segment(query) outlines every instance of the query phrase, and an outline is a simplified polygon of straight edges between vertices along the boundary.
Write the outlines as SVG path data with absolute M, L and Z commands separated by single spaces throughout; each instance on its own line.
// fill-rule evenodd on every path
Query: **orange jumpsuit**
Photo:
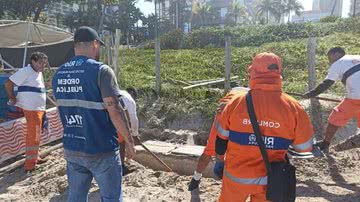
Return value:
M 336 126 L 341 127 L 345 126 L 349 120 L 357 116 L 358 126 L 359 129 L 360 127 L 360 100 L 345 98 L 342 102 L 333 109 L 330 115 L 328 120 L 331 124 Z
M 261 202 L 266 201 L 266 192 L 267 178 L 265 165 L 254 135 L 250 119 L 248 115 L 245 95 L 241 95 L 230 101 L 218 118 L 217 137 L 228 141 L 225 156 L 225 164 L 221 194 L 219 200 L 222 202 L 245 202 L 249 196 L 252 202 Z M 270 162 L 277 161 L 285 161 L 285 157 L 288 148 L 291 144 L 298 151 L 303 152 L 312 150 L 313 138 L 313 129 L 309 117 L 297 101 L 286 94 L 281 92 L 281 73 L 272 71 L 268 74 L 260 69 L 260 73 L 251 76 L 250 85 L 252 92 L 253 101 L 256 114 L 266 147 Z M 270 61 L 275 56 L 271 55 L 271 57 L 266 57 L 265 64 Z M 279 65 L 281 71 L 281 62 Z
M 208 156 L 214 156 L 216 155 L 215 150 L 215 143 L 217 135 L 217 131 L 218 123 L 217 119 L 218 119 L 220 113 L 224 108 L 229 101 L 239 95 L 244 94 L 244 91 L 242 91 L 235 89 L 236 90 L 232 90 L 219 100 L 219 105 L 218 112 L 215 117 L 210 132 L 206 147 L 204 149 L 203 153 L 207 155 Z
M 42 127 L 43 117 L 45 113 L 45 111 L 35 111 L 23 110 L 25 115 L 27 128 L 26 141 L 26 152 L 25 150 L 26 158 L 24 168 L 29 171 L 35 169 L 35 167 L 38 161 L 38 156 L 40 143 L 40 139 Z

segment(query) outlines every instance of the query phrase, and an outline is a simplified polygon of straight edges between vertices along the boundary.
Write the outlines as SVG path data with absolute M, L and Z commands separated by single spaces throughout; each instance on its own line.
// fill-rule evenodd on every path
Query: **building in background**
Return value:
M 51 4 L 51 5 L 44 9 L 43 13 L 44 15 L 47 19 L 46 23 L 52 25 L 60 27 L 62 27 L 62 21 L 63 17 L 72 12 L 79 10 L 79 4 L 74 3 L 72 4 L 68 4 L 64 2 L 58 2 Z
M 170 20 L 178 28 L 182 28 L 186 31 L 191 29 L 195 24 L 199 24 L 199 22 L 194 22 L 200 18 L 201 18 L 201 26 L 224 26 L 233 6 L 234 3 L 237 2 L 243 7 L 245 8 L 250 18 L 255 19 L 257 14 L 256 6 L 257 0 L 196 0 L 198 1 L 190 0 L 164 0 L 160 1 L 159 12 L 159 16 L 160 20 Z M 206 6 L 209 6 L 212 17 L 204 18 L 201 13 L 206 10 Z M 270 23 L 277 23 L 275 17 L 270 15 Z M 238 24 L 243 22 L 240 15 L 236 21 Z M 284 22 L 284 17 L 282 17 L 280 22 Z
M 337 16 L 342 16 L 343 2 L 343 0 L 313 0 L 313 11 L 319 11 L 326 14 Z
M 312 9 L 311 11 L 303 11 L 299 16 L 295 15 L 292 16 L 292 22 L 316 22 L 320 21 L 321 18 L 329 16 L 337 16 L 341 17 L 342 16 L 343 4 L 343 0 L 313 0 L 313 4 Z
M 350 16 L 355 16 L 353 15 L 357 16 L 360 16 L 360 0 L 351 0 L 351 7 Z
M 200 0 L 196 1 L 190 0 L 164 0 L 160 1 L 159 10 L 159 17 L 162 21 L 166 20 L 170 20 L 178 28 L 182 28 L 185 30 L 190 30 L 191 25 L 194 21 L 196 19 L 196 15 L 201 15 L 200 12 L 205 12 L 206 8 L 204 7 L 209 6 L 211 14 L 215 17 L 211 19 L 207 18 L 202 20 L 201 24 L 204 26 L 216 26 L 216 25 L 220 26 L 224 24 L 226 15 L 228 14 L 230 6 L 232 5 L 233 0 Z

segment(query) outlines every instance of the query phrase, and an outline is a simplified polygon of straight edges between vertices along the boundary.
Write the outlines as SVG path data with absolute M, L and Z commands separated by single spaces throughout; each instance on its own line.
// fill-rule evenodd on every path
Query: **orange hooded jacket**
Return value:
M 264 53 L 256 55 L 249 69 L 250 73 L 250 87 L 252 94 L 255 111 L 264 140 L 267 150 L 270 162 L 277 161 L 284 161 L 289 146 L 291 145 L 298 151 L 303 152 L 312 150 L 313 138 L 312 139 L 313 131 L 312 125 L 308 116 L 304 110 L 296 100 L 281 91 L 281 61 L 279 57 L 271 53 Z M 240 201 L 235 198 L 243 198 L 244 194 L 249 195 L 263 193 L 266 191 L 267 178 L 265 165 L 254 135 L 250 119 L 248 115 L 245 95 L 241 95 L 231 100 L 226 106 L 223 112 L 219 116 L 217 126 L 218 138 L 228 141 L 225 156 L 225 164 L 222 189 L 220 201 Z
M 219 101 L 219 105 L 217 114 L 216 114 L 213 122 L 212 127 L 209 134 L 209 138 L 208 138 L 206 147 L 204 149 L 203 153 L 209 156 L 214 156 L 216 155 L 215 150 L 215 146 L 216 138 L 218 133 L 217 130 L 218 124 L 218 120 L 217 120 L 221 112 L 224 108 L 228 102 L 237 96 L 241 95 L 245 93 L 245 90 L 234 88 L 229 92 L 222 98 Z

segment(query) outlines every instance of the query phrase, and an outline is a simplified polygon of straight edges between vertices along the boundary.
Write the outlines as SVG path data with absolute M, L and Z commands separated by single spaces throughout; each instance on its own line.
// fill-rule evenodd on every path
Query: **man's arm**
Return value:
M 134 143 L 132 138 L 129 133 L 129 129 L 127 128 L 127 124 L 125 114 L 125 110 L 121 105 L 119 101 L 119 90 L 116 77 L 112 69 L 108 66 L 104 65 L 100 70 L 98 77 L 98 84 L 105 107 L 109 114 L 110 118 L 116 129 L 124 138 L 127 147 L 126 152 L 127 158 L 132 158 L 135 154 Z
M 9 79 L 5 82 L 5 86 L 6 92 L 10 102 L 9 104 L 15 104 L 16 102 L 16 97 L 13 90 L 15 84 Z
M 121 106 L 119 102 L 117 97 L 107 97 L 103 98 L 103 99 L 105 106 L 105 107 L 109 114 L 111 120 L 117 130 L 117 131 L 121 131 L 121 135 L 122 135 L 125 141 L 127 149 L 126 150 L 127 154 L 126 154 L 129 159 L 133 158 L 135 154 L 134 142 L 132 137 L 129 132 L 129 130 L 126 124 L 125 112 L 123 108 Z
M 335 81 L 328 79 L 325 80 L 321 83 L 314 89 L 305 93 L 303 96 L 305 98 L 310 98 L 315 97 L 324 92 L 332 86 L 335 82 Z

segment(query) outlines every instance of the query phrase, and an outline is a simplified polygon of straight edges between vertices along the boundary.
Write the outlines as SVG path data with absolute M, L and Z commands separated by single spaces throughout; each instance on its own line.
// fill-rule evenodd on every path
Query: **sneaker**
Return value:
M 34 171 L 35 171 L 35 168 L 31 169 L 25 169 L 24 171 L 27 176 L 31 176 Z

